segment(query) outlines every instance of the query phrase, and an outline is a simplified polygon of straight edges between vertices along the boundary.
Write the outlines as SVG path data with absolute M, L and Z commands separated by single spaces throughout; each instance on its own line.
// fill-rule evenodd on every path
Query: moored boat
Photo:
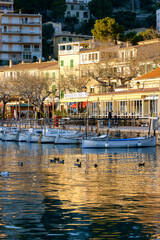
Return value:
M 3 133 L 2 136 L 2 141 L 16 141 L 17 135 L 19 131 L 19 128 L 15 127 L 8 127 L 10 128 L 6 128 Z
M 90 139 L 86 139 L 82 140 L 82 148 L 128 148 L 137 147 L 135 148 L 144 147 L 152 147 L 156 146 L 156 140 L 154 136 L 148 137 L 127 138 L 123 139 L 109 139 L 107 135 L 107 137 L 104 136 L 103 138 L 101 137 L 94 138 Z

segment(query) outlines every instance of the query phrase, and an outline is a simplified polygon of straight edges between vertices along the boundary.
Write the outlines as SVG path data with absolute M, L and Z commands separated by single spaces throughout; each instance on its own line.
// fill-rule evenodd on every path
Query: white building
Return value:
M 78 20 L 80 24 L 83 21 L 88 21 L 90 18 L 90 12 L 88 6 L 88 4 L 83 1 L 79 1 L 73 2 L 68 1 L 66 2 L 67 8 L 65 13 L 65 17 L 76 17 Z
M 156 12 L 156 27 L 158 32 L 160 32 L 160 10 L 159 8 Z
M 69 3 L 81 2 L 88 3 L 92 0 L 66 0 L 66 3 L 71 2 Z
M 1 13 L 0 16 L 0 31 L 1 35 L 0 40 L 0 59 L 4 61 L 7 60 L 12 60 L 13 62 L 17 62 L 24 61 L 29 62 L 35 58 L 42 58 L 42 19 L 41 15 L 37 14 L 6 13 Z
M 10 12 L 13 12 L 14 8 L 13 10 L 13 5 L 14 1 L 12 0 L 0 0 L 0 13 L 8 12 L 12 13 Z

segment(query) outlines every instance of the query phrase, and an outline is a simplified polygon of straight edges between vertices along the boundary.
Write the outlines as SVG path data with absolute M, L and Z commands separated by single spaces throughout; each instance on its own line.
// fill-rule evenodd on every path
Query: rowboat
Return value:
M 109 139 L 108 136 L 104 136 L 106 135 L 98 137 L 87 139 L 82 140 L 82 148 L 131 148 L 136 147 L 134 148 L 145 147 L 152 147 L 156 146 L 156 140 L 154 136 L 146 137 L 129 138 L 119 139 Z
M 8 127 L 10 128 L 6 128 L 3 133 L 2 136 L 2 141 L 16 141 L 17 135 L 19 131 L 20 130 L 16 127 Z

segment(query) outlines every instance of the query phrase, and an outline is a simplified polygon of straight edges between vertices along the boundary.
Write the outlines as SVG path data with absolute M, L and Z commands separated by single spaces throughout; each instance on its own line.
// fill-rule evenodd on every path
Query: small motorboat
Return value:
M 131 148 L 136 147 L 134 148 L 145 147 L 152 147 L 156 146 L 156 140 L 154 136 L 146 137 L 129 138 L 115 139 L 108 139 L 110 138 L 106 135 L 102 136 L 93 138 L 87 139 L 82 140 L 82 148 Z
M 19 131 L 19 128 L 15 127 L 10 127 L 6 128 L 3 132 L 2 137 L 2 141 L 16 141 L 17 136 Z

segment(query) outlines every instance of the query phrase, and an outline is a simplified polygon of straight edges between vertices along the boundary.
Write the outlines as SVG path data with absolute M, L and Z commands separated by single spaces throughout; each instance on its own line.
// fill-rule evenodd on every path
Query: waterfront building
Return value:
M 91 37 L 93 36 L 78 34 L 74 34 L 76 33 L 71 34 L 70 32 L 60 31 L 62 32 L 58 32 L 54 34 L 53 41 L 53 55 L 56 59 L 58 56 L 58 45 L 61 44 L 63 44 L 60 46 L 64 46 L 60 48 L 65 48 L 65 44 L 69 43 L 68 45 L 69 47 L 69 44 L 72 44 L 72 42 L 80 42 L 85 41 L 93 38 Z
M 20 61 L 30 62 L 37 59 L 42 58 L 42 19 L 41 15 L 37 14 L 29 14 L 15 13 L 11 13 L 7 12 L 9 13 L 1 13 L 0 16 L 0 30 L 1 34 L 0 41 L 0 59 L 5 63 L 6 63 L 10 60 L 11 60 L 15 63 L 22 62 Z
M 1 83 L 5 82 L 5 80 L 11 82 L 12 85 L 12 82 L 14 87 L 14 81 L 18 80 L 20 85 L 21 81 L 22 78 L 24 82 L 25 80 L 27 86 L 27 80 L 31 75 L 31 79 L 34 79 L 35 76 L 35 80 L 41 78 L 45 80 L 43 81 L 47 80 L 48 84 L 48 85 L 47 89 L 44 89 L 45 93 L 47 91 L 51 93 L 47 99 L 46 100 L 46 104 L 49 108 L 49 106 L 51 107 L 47 110 L 51 111 L 52 109 L 52 101 L 59 102 L 59 98 L 58 99 L 57 95 L 59 96 L 59 73 L 58 62 L 54 61 L 46 62 L 41 62 L 41 60 L 38 61 L 40 62 L 32 63 L 25 63 L 23 62 L 19 64 L 13 65 L 11 60 L 9 66 L 1 67 L 0 70 L 0 79 Z M 13 106 L 17 108 L 17 107 L 20 101 L 22 107 L 22 103 L 25 103 L 23 98 L 21 96 L 21 101 L 17 96 L 13 96 L 12 100 L 7 104 L 7 114 L 8 118 L 12 118 L 13 116 Z M 1 103 L 1 106 L 3 106 L 3 103 Z

